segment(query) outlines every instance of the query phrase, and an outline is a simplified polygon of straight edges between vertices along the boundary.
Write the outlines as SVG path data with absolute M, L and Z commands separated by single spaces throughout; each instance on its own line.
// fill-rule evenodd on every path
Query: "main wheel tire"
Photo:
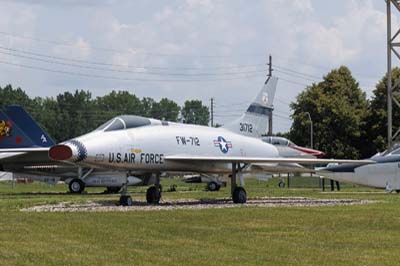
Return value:
M 110 194 L 114 194 L 119 192 L 121 189 L 121 187 L 107 187 L 106 192 L 106 193 Z
M 207 184 L 207 189 L 210 191 L 218 191 L 220 187 L 216 182 L 212 181 Z
M 120 204 L 123 206 L 131 206 L 133 205 L 133 201 L 131 197 L 131 196 L 124 195 L 120 197 Z
M 236 187 L 233 193 L 232 198 L 234 203 L 237 203 L 242 204 L 246 203 L 247 199 L 247 195 L 245 189 L 241 187 Z
M 278 185 L 280 188 L 284 188 L 285 187 L 285 183 L 286 182 L 280 181 Z
M 146 194 L 146 199 L 147 203 L 152 204 L 159 204 L 159 202 L 161 198 L 161 189 L 158 189 L 154 186 L 150 187 L 149 187 Z
M 76 178 L 72 180 L 71 180 L 69 184 L 69 187 L 70 193 L 79 194 L 83 192 L 85 188 L 85 183 L 80 179 Z

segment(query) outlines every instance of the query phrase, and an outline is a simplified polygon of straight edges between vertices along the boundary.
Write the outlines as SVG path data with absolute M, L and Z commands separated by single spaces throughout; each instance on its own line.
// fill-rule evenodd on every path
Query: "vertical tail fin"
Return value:
M 27 136 L 16 124 L 13 120 L 6 115 L 1 109 L 0 111 L 0 148 L 25 148 L 34 146 L 33 142 Z
M 266 81 L 262 89 L 259 93 L 255 99 L 250 105 L 245 113 L 238 119 L 224 126 L 225 128 L 234 132 L 248 136 L 255 137 L 261 137 L 261 135 L 265 134 L 268 126 L 268 122 L 269 116 L 273 110 L 273 102 L 275 95 L 278 78 L 274 77 L 269 77 Z
M 42 130 L 29 114 L 20 106 L 8 106 L 0 110 L 0 148 L 16 148 L 39 147 L 49 147 L 55 145 L 54 141 L 50 138 L 46 132 Z

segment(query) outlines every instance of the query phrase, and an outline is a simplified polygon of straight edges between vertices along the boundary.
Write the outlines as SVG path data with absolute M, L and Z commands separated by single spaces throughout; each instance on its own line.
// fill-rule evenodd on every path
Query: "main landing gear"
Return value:
M 162 187 L 160 184 L 160 175 L 157 175 L 155 185 L 148 188 L 146 195 L 146 199 L 147 203 L 152 204 L 159 204 L 161 198 L 162 192 Z M 119 203 L 123 206 L 131 206 L 133 205 L 133 201 L 131 197 L 132 196 L 129 196 L 127 191 L 128 183 L 128 179 L 125 184 L 122 186 L 121 191 L 121 195 Z
M 81 194 L 85 189 L 85 183 L 84 181 L 86 177 L 90 175 L 93 171 L 94 170 L 93 168 L 89 169 L 83 169 L 82 167 L 78 167 L 77 178 L 73 178 L 68 184 L 70 193 L 77 194 Z
M 234 203 L 244 204 L 247 200 L 247 194 L 244 188 L 242 187 L 237 186 L 236 179 L 237 174 L 240 170 L 240 164 L 238 168 L 237 165 L 238 167 L 237 163 L 232 163 L 231 185 L 231 189 L 232 199 Z
M 219 191 L 221 186 L 221 185 L 214 181 L 212 181 L 208 183 L 207 186 L 207 190 L 210 191 Z
M 146 199 L 147 203 L 152 204 L 159 204 L 162 194 L 162 187 L 160 184 L 160 175 L 157 175 L 156 177 L 156 181 L 155 185 L 148 188 L 146 195 Z
M 69 189 L 70 193 L 76 194 L 80 194 L 84 191 L 85 187 L 85 184 L 81 179 L 77 178 L 73 178 L 69 183 Z

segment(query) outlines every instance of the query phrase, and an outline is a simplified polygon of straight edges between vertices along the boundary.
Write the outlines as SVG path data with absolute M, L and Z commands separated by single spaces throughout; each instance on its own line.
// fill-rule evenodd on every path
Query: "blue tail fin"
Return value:
M 15 148 L 38 147 L 49 147 L 55 144 L 53 140 L 49 137 L 47 133 L 42 130 L 33 119 L 22 107 L 18 106 L 8 106 L 0 110 L 0 148 Z
M 40 127 L 34 120 L 22 107 L 18 106 L 5 106 L 4 111 L 8 117 L 12 119 L 24 133 L 30 138 L 34 145 L 41 147 L 50 147 L 55 145 L 54 141 L 50 138 L 48 134 L 42 129 Z
M 0 111 L 0 148 L 22 148 L 33 147 L 35 146 L 33 142 L 27 136 L 1 109 Z

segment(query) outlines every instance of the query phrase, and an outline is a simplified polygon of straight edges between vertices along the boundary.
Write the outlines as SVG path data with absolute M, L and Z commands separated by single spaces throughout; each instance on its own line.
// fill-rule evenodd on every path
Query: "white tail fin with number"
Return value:
M 248 108 L 246 112 L 239 118 L 230 123 L 225 125 L 224 128 L 237 133 L 248 136 L 253 137 L 260 137 L 265 134 L 268 127 L 268 122 L 269 116 L 273 109 L 273 102 L 275 95 L 278 78 L 274 77 L 269 77 L 266 81 L 262 89 L 258 95 Z

